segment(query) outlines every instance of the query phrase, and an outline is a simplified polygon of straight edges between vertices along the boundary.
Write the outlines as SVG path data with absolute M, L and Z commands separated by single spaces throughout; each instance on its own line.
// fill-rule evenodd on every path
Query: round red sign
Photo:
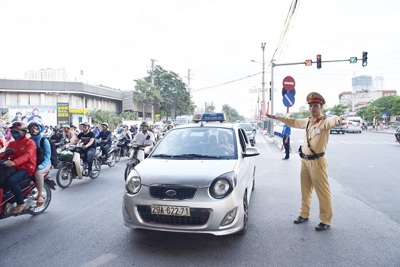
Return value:
M 284 89 L 287 89 L 285 90 L 290 91 L 294 89 L 295 87 L 295 82 L 294 78 L 290 76 L 286 76 L 283 80 L 283 85 Z

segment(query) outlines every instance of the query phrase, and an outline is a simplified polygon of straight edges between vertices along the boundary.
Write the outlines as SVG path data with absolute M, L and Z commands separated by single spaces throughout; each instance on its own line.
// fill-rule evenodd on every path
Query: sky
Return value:
M 321 54 L 323 60 L 345 60 L 351 57 L 359 57 L 356 65 L 348 62 L 322 62 L 322 68 L 318 70 L 315 63 L 310 67 L 302 64 L 273 67 L 274 93 L 273 113 L 288 111 L 282 101 L 282 82 L 284 77 L 291 76 L 295 79 L 295 104 L 288 110 L 294 112 L 306 104 L 306 97 L 309 92 L 316 91 L 323 94 L 329 108 L 339 103 L 339 93 L 352 90 L 352 77 L 363 75 L 384 77 L 384 90 L 400 90 L 400 0 L 367 1 L 363 0 L 337 0 L 331 1 L 309 0 L 245 0 L 149 0 L 145 1 L 131 0 L 36 0 L 1 0 L 0 5 L 0 78 L 13 79 L 23 79 L 25 71 L 49 68 L 65 68 L 69 79 L 96 85 L 100 84 L 123 90 L 134 90 L 134 80 L 147 76 L 151 66 L 151 59 L 166 70 L 176 72 L 186 84 L 190 84 L 192 99 L 198 107 L 203 107 L 205 103 L 213 103 L 218 112 L 225 103 L 235 109 L 242 115 L 249 118 L 254 117 L 257 111 L 257 100 L 262 98 L 262 93 L 249 93 L 261 89 L 263 52 L 260 44 L 264 43 L 265 70 L 264 75 L 266 92 L 264 96 L 268 101 L 268 90 L 271 79 L 271 59 L 277 64 L 304 62 L 307 58 L 315 61 L 317 54 Z M 362 68 L 361 59 L 363 50 L 368 52 L 368 66 Z M 291 14 L 289 28 L 285 27 L 290 8 L 295 3 L 296 7 Z

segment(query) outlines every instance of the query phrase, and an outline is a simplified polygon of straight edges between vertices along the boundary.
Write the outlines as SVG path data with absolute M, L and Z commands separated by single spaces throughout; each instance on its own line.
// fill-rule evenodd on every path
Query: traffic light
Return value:
M 321 56 L 319 53 L 317 56 L 317 69 L 320 69 L 321 67 Z
M 364 50 L 362 57 L 362 65 L 363 67 L 367 66 L 368 52 L 365 52 Z

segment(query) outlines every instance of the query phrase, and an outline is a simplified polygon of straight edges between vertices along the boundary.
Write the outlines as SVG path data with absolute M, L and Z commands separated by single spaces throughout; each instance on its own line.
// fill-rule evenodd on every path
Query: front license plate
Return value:
M 190 216 L 190 209 L 191 208 L 187 207 L 167 206 L 153 205 L 151 207 L 151 213 L 154 214 L 164 215 L 179 216 Z

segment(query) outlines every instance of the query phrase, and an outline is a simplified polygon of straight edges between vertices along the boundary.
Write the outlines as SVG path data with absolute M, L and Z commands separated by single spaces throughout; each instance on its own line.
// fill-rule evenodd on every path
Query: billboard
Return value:
M 40 105 L 36 106 L 24 105 L 17 105 L 15 106 L 8 106 L 9 116 L 10 121 L 23 121 L 27 123 L 33 120 L 41 121 L 43 125 L 57 125 L 57 105 Z

